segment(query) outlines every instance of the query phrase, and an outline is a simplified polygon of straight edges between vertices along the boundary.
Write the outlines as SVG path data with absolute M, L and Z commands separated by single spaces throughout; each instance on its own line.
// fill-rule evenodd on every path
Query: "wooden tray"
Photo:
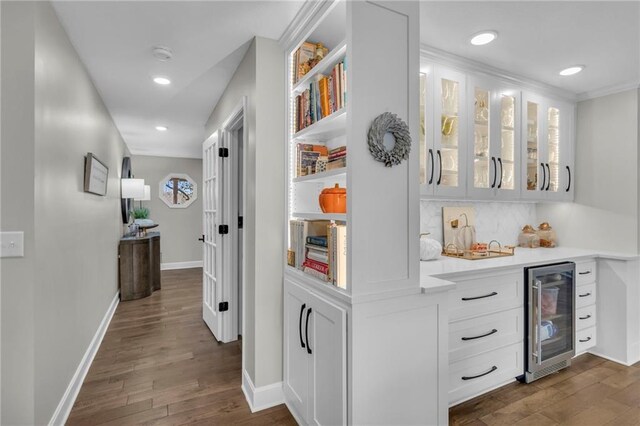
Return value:
M 442 255 L 445 256 L 469 260 L 479 260 L 503 257 L 509 256 L 513 256 L 515 251 L 515 246 L 507 246 L 503 247 L 498 244 L 498 248 L 490 248 L 485 251 L 461 250 L 451 244 L 443 250 Z

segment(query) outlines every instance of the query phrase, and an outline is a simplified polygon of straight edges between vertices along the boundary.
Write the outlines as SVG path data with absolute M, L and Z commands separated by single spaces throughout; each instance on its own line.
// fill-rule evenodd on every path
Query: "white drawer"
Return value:
M 450 364 L 449 371 L 449 404 L 453 405 L 480 394 L 523 374 L 523 343 L 518 343 Z
M 596 283 L 592 283 L 576 287 L 576 310 L 596 303 Z
M 587 329 L 581 330 L 576 332 L 576 339 L 575 343 L 576 345 L 576 355 L 582 353 L 596 345 L 596 326 Z
M 576 310 L 576 320 L 575 318 L 576 326 L 576 330 L 582 330 L 586 328 L 592 327 L 596 325 L 596 304 L 587 306 Z
M 523 274 L 514 273 L 489 277 L 479 278 L 472 280 L 458 282 L 458 287 L 449 293 L 449 318 L 451 322 L 459 319 L 482 315 L 518 307 L 523 305 Z
M 523 341 L 524 331 L 524 311 L 522 307 L 517 308 L 480 317 L 453 322 L 449 326 L 449 362 L 451 363 L 492 350 L 498 347 Z
M 586 284 L 592 283 L 596 281 L 596 261 L 587 261 L 589 262 L 577 263 L 576 266 L 576 285 L 579 286 Z

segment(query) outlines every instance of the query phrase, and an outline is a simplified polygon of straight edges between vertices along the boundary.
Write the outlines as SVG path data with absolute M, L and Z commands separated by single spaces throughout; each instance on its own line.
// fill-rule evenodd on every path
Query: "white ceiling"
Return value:
M 278 40 L 302 5 L 302 1 L 218 1 L 200 2 L 178 1 L 139 2 L 55 1 L 53 5 L 67 33 L 87 68 L 115 122 L 132 154 L 200 158 L 205 123 L 249 46 L 254 35 Z M 152 56 L 151 48 L 158 45 L 167 46 L 173 50 L 173 60 L 166 62 L 159 61 Z M 156 75 L 168 76 L 173 82 L 168 86 L 157 86 L 150 78 Z M 166 133 L 155 130 L 156 125 L 168 126 Z
M 54 1 L 54 7 L 71 40 L 92 77 L 132 154 L 199 158 L 204 134 L 204 125 L 255 35 L 277 40 L 302 6 L 302 1 L 259 1 L 210 1 L 206 2 L 172 1 L 105 2 L 97 1 Z M 420 21 L 422 44 L 501 69 L 513 74 L 555 86 L 577 94 L 594 93 L 613 87 L 637 84 L 640 78 L 640 2 L 512 1 L 442 1 L 438 2 L 422 1 Z M 491 44 L 479 47 L 471 46 L 468 41 L 472 34 L 485 29 L 498 30 L 499 38 Z M 169 46 L 174 52 L 173 61 L 161 62 L 152 57 L 151 48 L 157 45 Z M 575 64 L 585 64 L 587 69 L 575 76 L 562 78 L 557 74 L 560 69 Z M 161 87 L 150 81 L 153 75 L 163 75 L 173 79 L 170 86 Z M 155 125 L 166 125 L 168 132 L 156 132 Z
M 607 1 L 578 2 L 574 1 L 513 1 L 503 2 L 469 1 L 465 2 L 451 1 L 430 2 L 426 1 L 421 4 L 420 22 L 421 30 L 421 43 L 438 49 L 501 69 L 517 75 L 555 86 L 577 94 L 592 93 L 619 86 L 637 85 L 640 80 L 640 1 L 617 2 Z M 489 29 L 499 32 L 499 38 L 486 46 L 472 46 L 469 42 L 470 37 L 477 32 Z M 562 77 L 557 74 L 562 69 L 575 64 L 586 64 L 585 70 L 574 76 Z

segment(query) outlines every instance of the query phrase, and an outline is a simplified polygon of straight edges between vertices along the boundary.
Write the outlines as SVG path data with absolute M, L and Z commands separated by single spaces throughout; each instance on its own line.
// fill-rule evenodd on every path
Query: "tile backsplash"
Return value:
M 521 228 L 528 223 L 537 227 L 536 204 L 532 203 L 478 202 L 462 202 L 431 200 L 420 200 L 420 227 L 421 233 L 430 232 L 430 237 L 442 242 L 443 237 L 442 222 L 442 207 L 457 206 L 473 206 L 475 209 L 477 241 L 488 242 L 495 239 L 504 245 L 515 245 Z

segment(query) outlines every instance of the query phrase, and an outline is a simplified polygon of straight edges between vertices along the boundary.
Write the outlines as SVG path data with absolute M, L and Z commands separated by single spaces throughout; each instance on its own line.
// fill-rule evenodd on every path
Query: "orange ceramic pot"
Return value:
M 340 188 L 338 183 L 332 188 L 327 188 L 323 189 L 319 197 L 319 202 L 321 209 L 325 213 L 346 213 L 347 201 L 346 188 Z

